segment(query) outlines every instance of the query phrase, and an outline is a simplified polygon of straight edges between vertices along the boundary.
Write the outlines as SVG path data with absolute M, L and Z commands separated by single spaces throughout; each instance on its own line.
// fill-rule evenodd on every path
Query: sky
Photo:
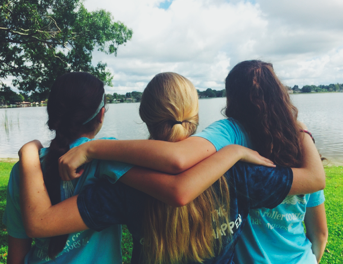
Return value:
M 224 89 L 224 80 L 230 70 L 239 62 L 246 60 L 257 59 L 272 63 L 277 75 L 285 85 L 292 86 L 314 85 L 336 83 L 343 83 L 343 0 L 253 0 L 249 1 L 225 0 L 85 0 L 84 5 L 90 11 L 105 9 L 113 15 L 114 21 L 120 21 L 133 30 L 133 37 L 126 45 L 119 47 L 117 57 L 99 52 L 93 52 L 93 62 L 106 62 L 109 70 L 114 76 L 113 87 L 106 87 L 106 93 L 124 93 L 134 91 L 143 91 L 148 82 L 158 73 L 169 71 L 176 72 L 190 79 L 198 90 L 210 88 L 218 90 Z

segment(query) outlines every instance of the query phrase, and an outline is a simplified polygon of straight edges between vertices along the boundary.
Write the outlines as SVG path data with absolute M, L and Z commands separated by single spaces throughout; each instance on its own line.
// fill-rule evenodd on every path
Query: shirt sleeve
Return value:
M 88 185 L 79 195 L 77 201 L 78 208 L 81 216 L 85 224 L 91 229 L 98 231 L 100 231 L 114 224 L 121 224 L 125 222 L 125 205 L 123 189 L 121 187 L 124 185 L 119 182 L 115 184 L 111 184 L 105 179 L 101 179 L 94 184 Z
M 324 191 L 322 190 L 311 194 L 310 193 L 310 197 L 306 206 L 307 207 L 315 207 L 323 203 L 324 203 L 325 199 L 324 195 Z
M 293 173 L 291 168 L 278 166 L 274 168 L 262 166 L 258 166 L 245 163 L 239 162 L 238 169 L 242 170 L 237 174 L 241 176 L 245 175 L 247 183 L 248 194 L 251 201 L 251 209 L 254 209 L 264 207 L 269 208 L 273 208 L 280 204 L 288 194 L 291 188 L 293 180 Z
M 237 122 L 232 119 L 224 119 L 215 122 L 210 125 L 201 132 L 194 135 L 194 136 L 201 137 L 207 140 L 213 144 L 217 151 L 224 147 L 231 144 L 236 144 L 241 145 L 247 147 L 251 147 L 250 143 L 243 129 Z
M 134 165 L 116 161 L 111 161 L 99 160 L 99 165 L 97 174 L 102 178 L 106 178 L 112 183 L 114 183 L 119 180 L 120 176 L 121 177 L 134 166 Z
M 29 238 L 26 233 L 24 227 L 23 221 L 20 208 L 20 192 L 19 187 L 20 189 L 19 180 L 19 166 L 17 162 L 12 169 L 7 189 L 7 201 L 5 211 L 3 217 L 3 223 L 7 228 L 8 234 L 13 237 L 23 239 Z
M 213 144 L 217 151 L 227 145 L 234 144 L 233 136 L 234 134 L 234 129 L 232 123 L 227 122 L 226 124 L 224 120 L 220 120 L 213 123 L 207 127 L 202 131 L 201 132 L 193 135 L 197 137 L 201 137 L 207 140 Z

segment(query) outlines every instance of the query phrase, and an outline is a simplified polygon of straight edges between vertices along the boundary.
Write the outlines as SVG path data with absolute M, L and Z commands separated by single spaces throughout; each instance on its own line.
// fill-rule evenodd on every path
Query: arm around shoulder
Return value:
M 41 169 L 37 146 L 33 144 L 27 144 L 20 150 L 20 162 L 19 160 L 20 170 L 21 190 L 20 194 L 21 202 L 21 209 L 24 221 L 24 225 L 26 232 L 29 237 L 47 237 L 65 234 L 87 229 L 80 215 L 77 207 L 76 196 L 70 198 L 62 202 L 52 206 L 47 190 L 44 183 L 43 174 Z M 64 225 L 67 221 L 68 225 Z
M 76 171 L 79 166 L 93 159 L 114 160 L 128 163 L 152 169 L 171 174 L 178 174 L 188 169 L 207 157 L 216 152 L 215 148 L 208 140 L 198 137 L 191 137 L 182 141 L 176 142 L 170 142 L 155 140 L 94 140 L 72 149 L 60 158 L 60 163 L 59 167 L 61 176 L 64 179 L 76 178 L 80 176 Z
M 325 188 L 325 173 L 320 156 L 310 136 L 305 133 L 301 133 L 301 140 L 303 155 L 303 164 L 301 168 L 292 168 L 293 172 L 293 182 L 291 190 L 289 195 L 312 193 L 321 190 Z

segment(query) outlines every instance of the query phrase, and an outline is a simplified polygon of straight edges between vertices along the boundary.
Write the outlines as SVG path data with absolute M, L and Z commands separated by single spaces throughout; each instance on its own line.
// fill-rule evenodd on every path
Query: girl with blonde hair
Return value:
M 324 175 L 319 166 L 313 166 L 312 162 L 317 160 L 313 144 L 304 138 L 304 150 L 306 158 L 302 169 L 276 168 L 269 168 L 238 163 L 229 170 L 237 156 L 245 158 L 247 154 L 241 154 L 247 150 L 232 144 L 181 174 L 174 176 L 136 167 L 127 172 L 120 181 L 150 194 L 161 201 L 180 206 L 190 202 L 207 188 L 211 187 L 190 204 L 179 208 L 173 208 L 119 182 L 113 186 L 102 180 L 88 188 L 77 197 L 76 196 L 52 207 L 44 189 L 40 184 L 42 176 L 41 170 L 36 168 L 37 159 L 34 155 L 35 144 L 27 145 L 22 149 L 21 160 L 23 171 L 23 187 L 24 214 L 28 223 L 27 228 L 40 235 L 56 235 L 89 228 L 96 230 L 101 230 L 115 223 L 126 223 L 133 235 L 134 245 L 132 263 L 177 263 L 206 262 L 216 263 L 226 259 L 229 264 L 232 259 L 235 242 L 240 234 L 250 208 L 267 207 L 275 207 L 286 195 L 322 189 Z M 198 102 L 195 88 L 185 77 L 170 73 L 163 73 L 154 77 L 144 92 L 140 109 L 141 118 L 146 122 L 152 139 L 178 141 L 184 139 L 194 133 L 197 125 L 197 114 Z M 257 156 L 250 156 L 252 152 L 247 152 L 249 159 L 261 164 L 270 165 L 272 164 Z M 166 163 L 163 157 L 149 163 L 157 163 L 153 168 L 159 169 Z M 311 179 L 307 177 L 301 181 L 301 175 L 313 174 Z M 74 150 L 69 156 L 78 155 L 79 150 Z M 68 218 L 69 226 L 60 224 Z M 31 209 L 43 200 L 44 205 Z M 127 152 L 127 146 L 117 151 Z M 35 224 L 37 219 L 41 219 L 39 225 Z M 141 142 L 133 140 L 132 145 Z M 176 170 L 170 166 L 166 170 Z M 219 177 L 220 180 L 211 186 Z M 40 195 L 29 195 L 33 192 Z

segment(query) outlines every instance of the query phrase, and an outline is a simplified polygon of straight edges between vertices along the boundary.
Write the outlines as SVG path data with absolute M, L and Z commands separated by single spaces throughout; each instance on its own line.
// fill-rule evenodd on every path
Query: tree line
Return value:
M 47 99 L 47 97 L 42 98 L 41 94 L 34 92 L 29 95 L 26 93 L 17 93 L 13 91 L 8 87 L 0 89 L 0 105 L 13 104 L 24 102 L 38 102 L 43 101 Z M 306 85 L 301 88 L 297 85 L 292 86 L 294 87 L 285 86 L 289 91 L 293 91 L 295 93 L 301 93 L 324 92 L 334 92 L 343 91 L 343 84 L 338 84 L 320 85 Z M 116 93 L 110 94 L 111 93 L 106 94 L 106 103 L 132 102 L 141 102 L 142 92 L 136 91 L 132 91 L 124 94 L 120 94 Z M 226 93 L 225 89 L 220 90 L 216 90 L 208 88 L 204 91 L 197 90 L 199 98 L 206 98 L 225 97 Z
M 299 85 L 295 85 L 291 88 L 292 87 L 286 87 L 290 90 L 293 90 L 293 92 L 297 93 L 302 93 L 321 92 L 330 92 L 343 91 L 343 84 L 336 83 L 338 84 L 321 85 L 315 86 L 317 85 L 306 85 L 301 88 L 301 89 L 297 86 Z

